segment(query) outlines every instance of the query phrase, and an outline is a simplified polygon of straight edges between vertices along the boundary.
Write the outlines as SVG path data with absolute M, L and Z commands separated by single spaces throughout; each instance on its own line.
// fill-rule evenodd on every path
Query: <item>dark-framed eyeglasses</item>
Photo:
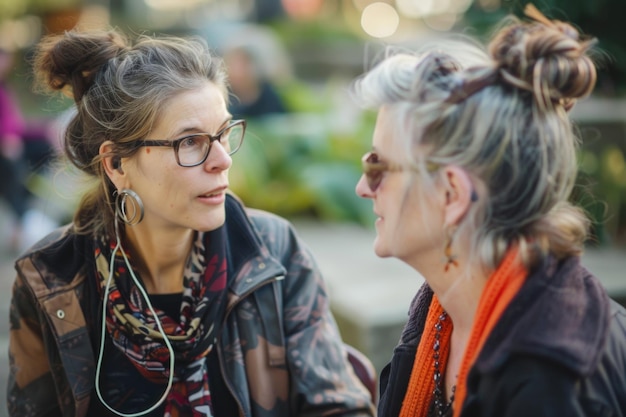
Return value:
M 199 165 L 205 162 L 215 141 L 219 141 L 230 156 L 239 150 L 243 142 L 246 125 L 246 121 L 242 119 L 232 121 L 220 131 L 214 135 L 207 133 L 197 133 L 173 140 L 143 140 L 138 146 L 149 146 L 172 147 L 174 150 L 176 160 L 179 165 L 183 167 L 191 167 Z
M 365 154 L 362 158 L 362 169 L 371 192 L 375 192 L 381 184 L 383 178 L 383 174 L 386 172 L 402 171 L 407 169 L 415 171 L 417 170 L 415 168 L 389 162 L 381 161 L 377 153 L 372 151 Z M 428 161 L 426 168 L 428 172 L 435 172 L 440 166 Z

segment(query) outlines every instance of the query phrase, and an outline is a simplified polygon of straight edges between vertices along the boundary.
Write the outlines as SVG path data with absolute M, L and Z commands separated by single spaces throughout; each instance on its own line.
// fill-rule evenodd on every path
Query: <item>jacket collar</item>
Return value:
M 228 243 L 229 289 L 238 299 L 267 281 L 274 279 L 282 279 L 286 273 L 284 266 L 271 254 L 267 244 L 260 239 L 259 234 L 239 201 L 231 195 L 227 195 L 226 202 L 226 222 Z
M 483 372 L 489 372 L 502 365 L 511 354 L 525 354 L 544 357 L 567 368 L 580 375 L 588 374 L 596 367 L 608 335 L 610 316 L 610 305 L 608 296 L 599 281 L 581 265 L 579 257 L 572 257 L 559 261 L 552 257 L 547 257 L 535 271 L 531 272 L 525 284 L 506 310 L 486 342 L 476 362 L 476 368 Z

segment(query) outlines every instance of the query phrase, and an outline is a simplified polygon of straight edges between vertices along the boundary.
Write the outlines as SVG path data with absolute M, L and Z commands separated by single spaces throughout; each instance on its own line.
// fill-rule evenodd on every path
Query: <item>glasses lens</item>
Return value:
M 178 155 L 178 160 L 180 165 L 189 167 L 198 165 L 204 162 L 208 156 L 213 140 L 208 134 L 199 134 L 186 137 L 181 140 L 176 150 Z M 219 142 L 230 155 L 234 154 L 240 148 L 243 141 L 245 128 L 243 123 L 238 123 L 220 133 Z
M 193 166 L 202 162 L 205 158 L 208 152 L 210 145 L 210 138 L 206 135 L 199 134 L 197 135 L 193 135 L 183 138 L 179 144 L 178 149 L 178 155 L 179 163 L 184 166 Z
M 375 192 L 381 183 L 382 177 L 383 172 L 378 170 L 373 170 L 365 173 L 367 182 L 369 187 L 372 192 Z
M 243 124 L 235 124 L 230 128 L 224 131 L 220 138 L 220 142 L 225 148 L 230 155 L 231 155 L 238 151 L 243 141 L 244 135 L 244 128 Z
M 385 169 L 384 164 L 380 162 L 377 154 L 373 152 L 370 152 L 363 157 L 362 164 L 364 173 L 369 187 L 372 192 L 376 191 L 382 180 L 382 176 Z

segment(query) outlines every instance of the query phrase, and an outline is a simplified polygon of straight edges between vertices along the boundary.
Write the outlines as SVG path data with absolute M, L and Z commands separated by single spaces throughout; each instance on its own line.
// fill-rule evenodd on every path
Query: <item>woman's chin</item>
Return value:
M 225 221 L 225 217 L 220 217 L 222 218 L 215 218 L 208 222 L 203 222 L 202 224 L 198 224 L 194 229 L 200 232 L 209 232 L 217 229 L 224 225 Z
M 381 241 L 380 237 L 376 237 L 376 238 L 373 245 L 375 254 L 379 257 L 383 258 L 391 256 L 391 255 L 386 245 Z

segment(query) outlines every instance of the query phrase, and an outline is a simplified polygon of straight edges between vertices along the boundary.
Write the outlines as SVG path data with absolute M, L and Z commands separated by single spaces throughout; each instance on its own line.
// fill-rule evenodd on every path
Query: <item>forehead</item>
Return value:
M 220 127 L 229 115 L 222 90 L 215 84 L 208 81 L 199 88 L 192 90 L 184 90 L 168 99 L 162 106 L 152 131 L 167 135 L 177 134 L 186 130 L 206 131 L 210 133 Z

